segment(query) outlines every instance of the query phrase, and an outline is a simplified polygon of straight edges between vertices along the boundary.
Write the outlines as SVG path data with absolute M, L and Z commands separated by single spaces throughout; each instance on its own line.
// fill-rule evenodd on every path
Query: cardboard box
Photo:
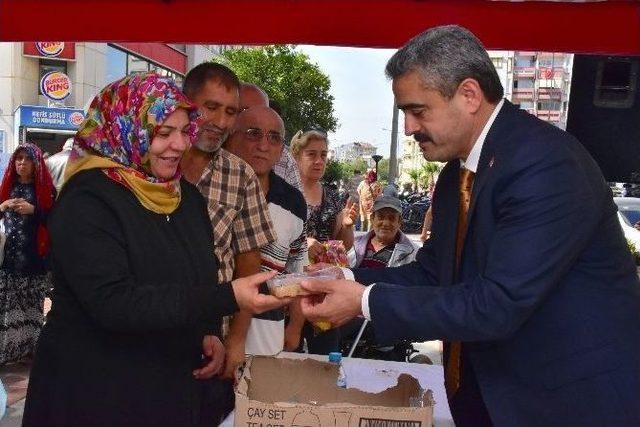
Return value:
M 249 358 L 236 390 L 234 427 L 431 427 L 433 422 L 433 398 L 430 389 L 423 394 L 423 407 L 410 407 L 410 398 L 417 400 L 421 393 L 419 381 L 407 374 L 400 375 L 396 386 L 377 393 L 370 393 L 356 389 L 343 389 L 336 386 L 338 370 L 336 365 L 311 359 L 295 359 L 255 356 Z

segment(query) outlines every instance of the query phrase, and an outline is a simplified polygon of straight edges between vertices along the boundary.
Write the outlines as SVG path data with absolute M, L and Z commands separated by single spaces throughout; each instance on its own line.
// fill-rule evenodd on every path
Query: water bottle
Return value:
M 329 355 L 329 362 L 338 365 L 338 377 L 336 383 L 337 386 L 341 388 L 347 388 L 347 381 L 345 372 L 342 363 L 342 354 L 339 352 L 330 352 Z

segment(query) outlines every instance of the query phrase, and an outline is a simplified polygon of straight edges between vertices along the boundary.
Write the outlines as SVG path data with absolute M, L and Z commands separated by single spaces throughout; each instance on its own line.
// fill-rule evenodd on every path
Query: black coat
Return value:
M 182 203 L 168 216 L 153 213 L 142 206 L 131 191 L 112 181 L 97 169 L 79 173 L 66 185 L 50 217 L 49 228 L 51 234 L 54 283 L 53 306 L 39 341 L 32 370 L 23 420 L 23 426 L 185 426 L 198 424 L 201 383 L 192 378 L 192 370 L 201 366 L 201 343 L 204 332 L 219 332 L 221 316 L 235 312 L 237 307 L 230 284 L 218 285 L 211 227 L 202 198 L 195 187 L 182 181 Z

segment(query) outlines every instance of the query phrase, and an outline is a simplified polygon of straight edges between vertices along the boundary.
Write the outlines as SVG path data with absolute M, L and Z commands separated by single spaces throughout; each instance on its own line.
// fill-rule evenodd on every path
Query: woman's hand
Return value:
M 200 368 L 193 371 L 194 378 L 199 379 L 208 379 L 219 373 L 223 366 L 225 359 L 225 350 L 224 346 L 218 337 L 213 335 L 207 335 L 203 337 L 202 346 L 202 353 L 205 357 L 203 366 Z
M 236 279 L 232 281 L 232 287 L 236 301 L 241 310 L 254 314 L 258 314 L 281 307 L 290 303 L 292 298 L 277 298 L 273 296 L 259 293 L 259 286 L 266 281 L 274 277 L 278 272 L 272 271 L 270 272 L 264 272 Z
M 358 213 L 358 206 L 350 199 L 348 199 L 345 208 L 343 209 L 342 222 L 343 227 L 352 227 L 357 219 Z
M 309 260 L 313 262 L 319 256 L 325 251 L 325 247 L 317 240 L 313 238 L 307 238 L 308 252 L 308 254 Z
M 35 210 L 35 206 L 22 199 L 17 199 L 14 203 L 13 208 L 14 212 L 15 212 L 22 215 L 33 215 Z
M 6 200 L 0 204 L 0 210 L 1 212 L 5 212 L 7 210 L 12 210 L 14 206 L 17 199 L 8 199 Z

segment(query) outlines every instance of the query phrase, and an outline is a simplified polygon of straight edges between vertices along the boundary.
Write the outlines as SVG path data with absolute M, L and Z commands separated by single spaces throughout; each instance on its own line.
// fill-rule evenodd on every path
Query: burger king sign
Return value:
M 55 57 L 59 56 L 64 49 L 66 43 L 62 42 L 37 42 L 36 47 L 39 53 L 44 56 L 49 57 Z
M 40 84 L 41 93 L 48 98 L 55 101 L 65 100 L 71 93 L 71 79 L 65 74 L 58 71 L 47 72 L 41 79 Z

